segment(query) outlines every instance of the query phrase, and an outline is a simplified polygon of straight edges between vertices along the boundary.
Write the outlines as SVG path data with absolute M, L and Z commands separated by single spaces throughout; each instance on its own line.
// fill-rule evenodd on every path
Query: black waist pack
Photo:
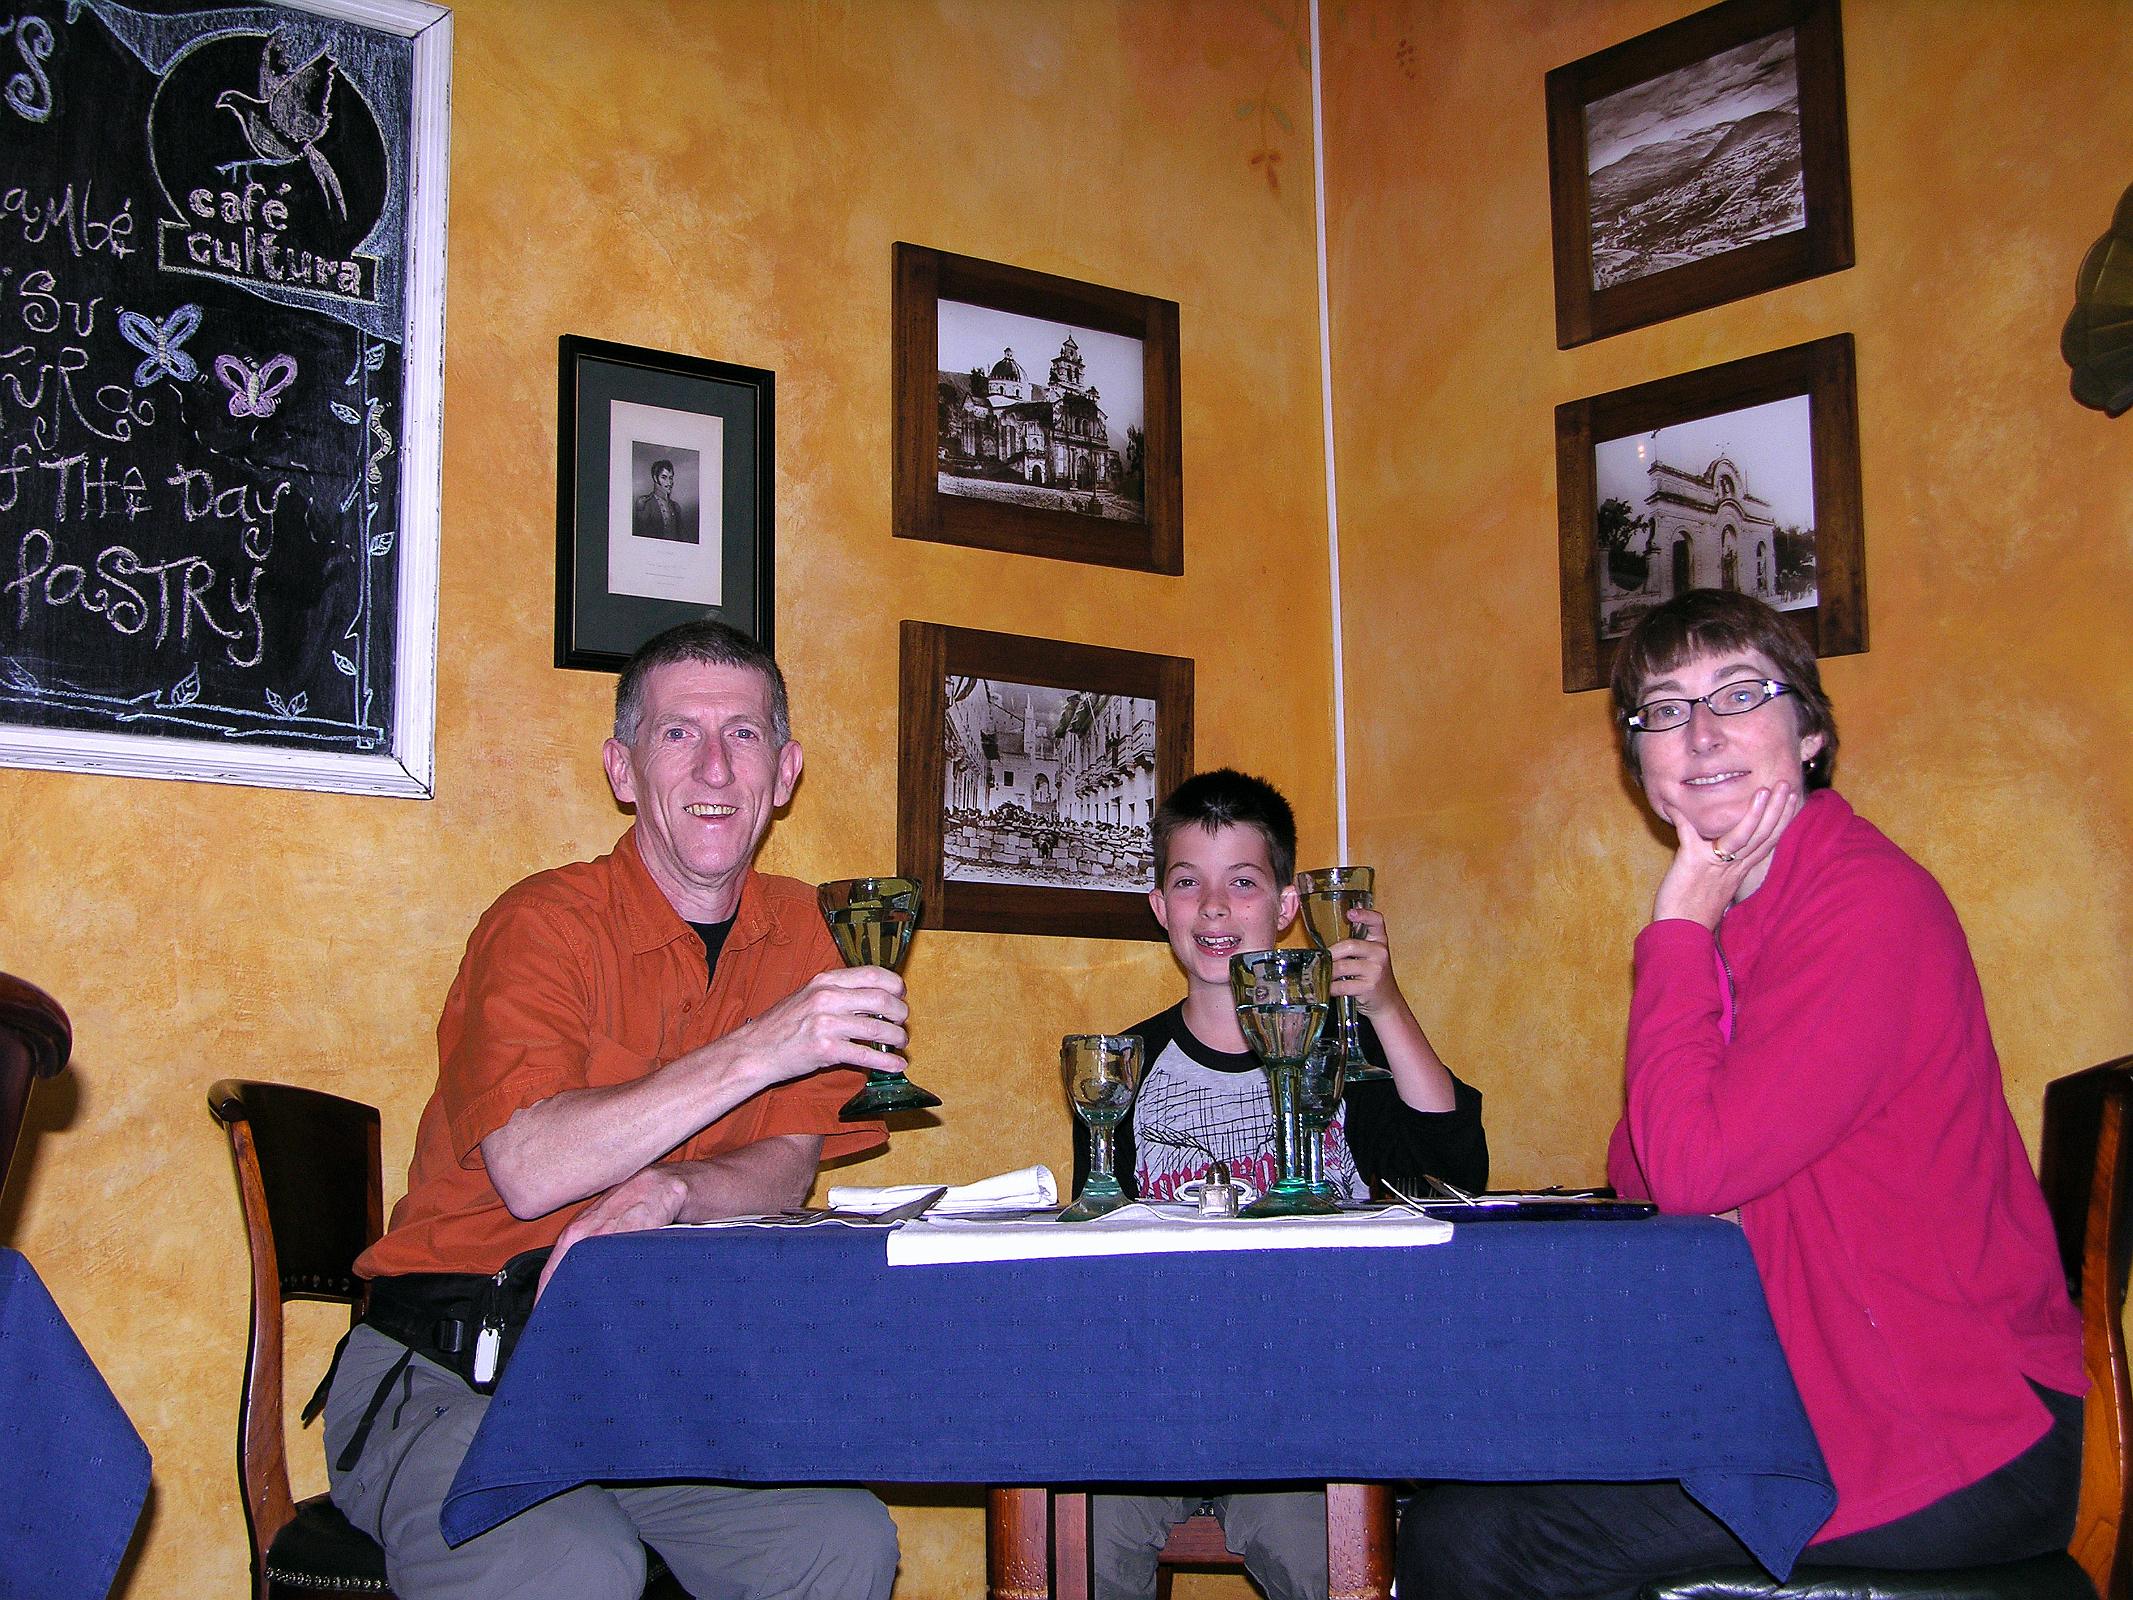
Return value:
M 418 1353 L 451 1371 L 479 1394 L 492 1392 L 532 1311 L 541 1273 L 552 1251 L 546 1247 L 516 1255 L 494 1274 L 410 1274 L 378 1279 L 372 1284 L 369 1305 L 361 1321 L 406 1346 L 406 1352 L 382 1377 L 335 1466 L 345 1472 L 353 1467 L 392 1388 Z M 322 1408 L 346 1344 L 345 1337 L 303 1416 L 307 1424 Z
M 495 1274 L 408 1274 L 375 1280 L 364 1322 L 457 1374 L 478 1393 L 491 1393 L 531 1313 L 540 1277 L 551 1252 L 547 1247 L 515 1255 Z

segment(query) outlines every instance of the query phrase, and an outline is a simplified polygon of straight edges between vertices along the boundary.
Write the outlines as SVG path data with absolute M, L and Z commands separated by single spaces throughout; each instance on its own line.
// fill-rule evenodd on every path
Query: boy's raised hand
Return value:
M 1373 909 L 1351 908 L 1348 913 L 1352 936 L 1330 946 L 1334 994 L 1353 997 L 1363 1014 L 1375 1016 L 1405 1004 L 1393 971 L 1383 912 Z

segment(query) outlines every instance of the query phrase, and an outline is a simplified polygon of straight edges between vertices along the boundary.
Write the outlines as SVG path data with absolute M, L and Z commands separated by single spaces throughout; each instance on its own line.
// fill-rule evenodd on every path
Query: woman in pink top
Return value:
M 1677 842 L 1637 945 L 1626 1058 L 1626 1108 L 1609 1147 L 1609 1181 L 1674 1213 L 1737 1212 L 1839 1501 L 1801 1563 L 1933 1570 L 2018 1559 L 2065 1546 L 2071 1536 L 2080 1476 L 2082 1370 L 2079 1319 L 2068 1298 L 2048 1214 L 2006 1101 L 1977 977 L 1959 921 L 1936 881 L 1828 788 L 1838 733 L 1811 651 L 1778 613 L 1739 594 L 1692 590 L 1650 613 L 1623 645 L 1612 682 L 1625 762 Z M 1445 1486 L 1419 1496 L 1401 1532 L 1401 1592 L 1404 1597 L 1629 1597 L 1649 1578 L 1752 1557 L 1675 1483 Z

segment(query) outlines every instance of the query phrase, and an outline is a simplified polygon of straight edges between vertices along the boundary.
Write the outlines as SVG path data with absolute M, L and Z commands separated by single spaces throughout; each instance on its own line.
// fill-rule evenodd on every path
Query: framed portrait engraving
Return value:
M 1839 0 L 1725 0 L 1717 5 L 1546 74 L 1558 346 L 1564 348 L 1848 267 L 1853 255 Z
M 618 671 L 638 645 L 669 626 L 699 617 L 713 616 L 772 647 L 772 503 L 774 376 L 770 371 L 566 335 L 560 341 L 556 665 Z
M 1191 772 L 1193 664 L 1189 659 L 907 621 L 901 623 L 898 806 L 898 871 L 921 884 L 930 925 L 963 930 L 1156 940 L 1164 937 L 1147 900 L 1154 881 L 1152 815 L 1157 802 Z
M 1178 310 L 1176 303 L 899 242 L 894 257 L 893 498 L 896 536 L 1178 575 L 1183 573 Z
M 1688 588 L 1715 588 L 1750 594 L 1792 618 L 1820 657 L 1856 653 L 1868 648 L 1854 347 L 1845 334 L 1561 405 L 1556 416 L 1564 692 L 1606 687 L 1621 640 L 1648 611 Z

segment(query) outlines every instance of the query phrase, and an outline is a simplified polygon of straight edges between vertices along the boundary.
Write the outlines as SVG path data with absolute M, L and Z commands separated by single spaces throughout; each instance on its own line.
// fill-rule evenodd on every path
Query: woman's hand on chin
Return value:
M 1683 918 L 1715 931 L 1727 907 L 1759 885 L 1780 836 L 1801 808 L 1802 798 L 1790 783 L 1781 782 L 1767 789 L 1758 789 L 1745 816 L 1719 838 L 1709 841 L 1670 807 L 1661 807 L 1662 816 L 1677 832 L 1677 848 L 1654 898 L 1653 921 Z

